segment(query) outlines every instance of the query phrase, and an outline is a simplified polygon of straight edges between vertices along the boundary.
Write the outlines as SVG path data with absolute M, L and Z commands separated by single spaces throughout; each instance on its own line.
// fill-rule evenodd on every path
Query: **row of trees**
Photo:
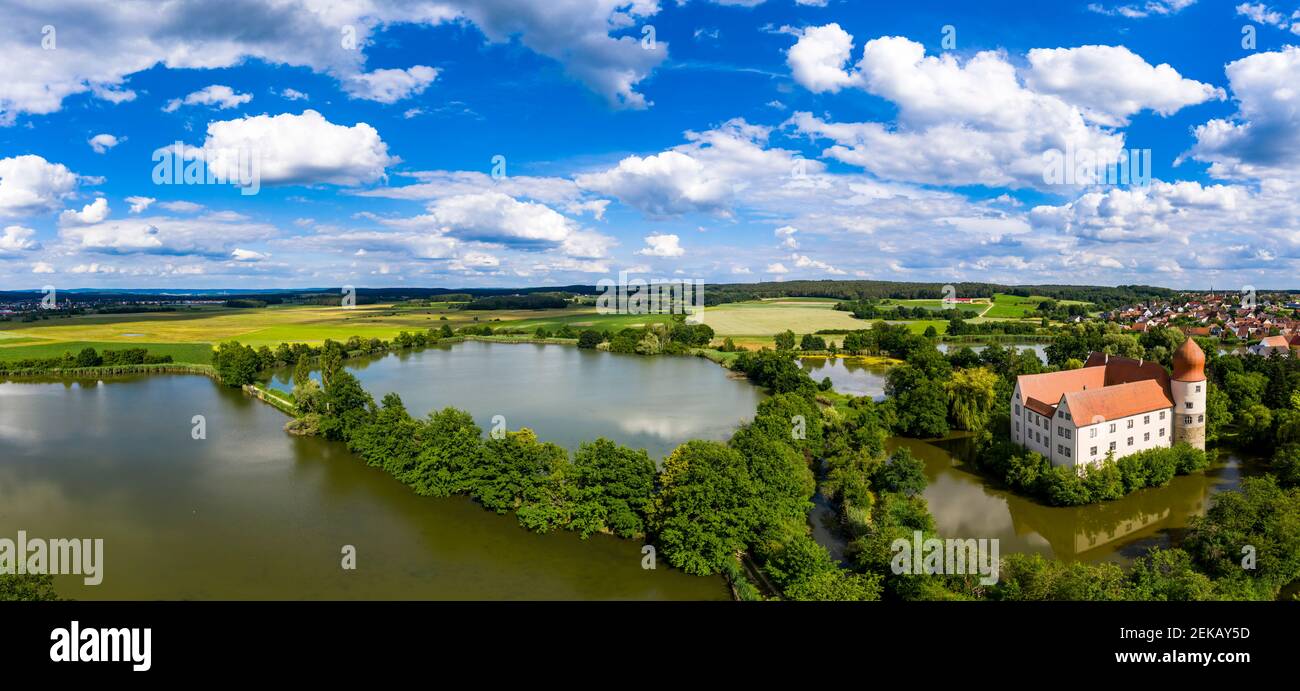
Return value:
M 31 358 L 0 362 L 0 372 L 24 371 L 37 372 L 51 372 L 64 369 L 98 367 L 116 367 L 134 365 L 171 363 L 174 359 L 169 355 L 159 355 L 151 353 L 146 348 L 108 349 L 101 352 L 92 347 L 87 347 L 75 354 L 66 351 L 62 356 L 47 358 Z

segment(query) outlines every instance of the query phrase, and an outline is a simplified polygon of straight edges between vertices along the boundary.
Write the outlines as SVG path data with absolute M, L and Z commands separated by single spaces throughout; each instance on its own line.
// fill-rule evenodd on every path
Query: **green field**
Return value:
M 216 343 L 232 340 L 257 347 L 299 342 L 317 345 L 327 339 L 344 341 L 351 337 L 391 339 L 402 331 L 422 331 L 448 324 L 454 329 L 475 323 L 530 332 L 538 327 L 611 330 L 672 321 L 671 315 L 598 314 L 593 306 L 577 306 L 563 309 L 472 311 L 441 304 L 432 306 L 370 305 L 347 309 L 335 306 L 277 306 L 253 309 L 216 308 L 196 310 L 115 315 L 92 315 L 27 322 L 0 322 L 0 361 L 55 357 L 91 346 L 98 350 L 143 347 L 158 355 L 171 355 L 176 362 L 208 363 L 211 349 Z M 869 323 L 833 308 L 837 300 L 818 298 L 782 298 L 714 306 L 704 312 L 704 323 L 713 328 L 718 339 L 730 337 L 736 344 L 748 347 L 772 346 L 772 336 L 789 329 L 800 335 L 823 330 L 855 330 L 869 328 Z M 947 322 L 940 320 L 904 321 L 917 334 L 932 326 L 943 334 Z M 942 304 L 938 300 L 901 302 Z

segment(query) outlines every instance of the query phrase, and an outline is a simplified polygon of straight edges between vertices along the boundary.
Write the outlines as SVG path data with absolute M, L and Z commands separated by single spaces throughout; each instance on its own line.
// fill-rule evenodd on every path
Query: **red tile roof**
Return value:
M 1174 404 L 1166 388 L 1154 379 L 1133 382 L 1064 394 L 1065 402 L 1076 426 L 1085 426 L 1109 420 L 1115 420 L 1143 413 L 1172 408 Z

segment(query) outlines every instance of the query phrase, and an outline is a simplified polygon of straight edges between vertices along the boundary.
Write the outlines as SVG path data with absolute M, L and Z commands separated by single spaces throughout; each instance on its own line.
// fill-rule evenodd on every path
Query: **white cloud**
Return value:
M 644 238 L 646 246 L 635 253 L 643 256 L 666 257 L 679 257 L 685 254 L 685 250 L 679 245 L 679 237 L 675 234 L 651 234 Z
M 59 235 L 66 252 L 126 255 L 164 255 L 169 256 L 198 255 L 214 259 L 228 259 L 236 246 L 266 240 L 277 235 L 277 229 L 270 225 L 245 221 L 237 215 L 211 214 L 193 218 L 147 217 L 104 221 L 91 225 L 66 226 L 61 229 Z
M 1147 0 L 1143 3 L 1113 6 L 1109 7 L 1096 3 L 1088 5 L 1088 9 L 1096 13 L 1133 19 L 1138 19 L 1156 16 L 1166 16 L 1175 14 L 1196 3 L 1197 0 Z
M 343 89 L 354 98 L 376 101 L 382 103 L 391 104 L 421 93 L 437 78 L 440 70 L 422 65 L 417 65 L 406 69 L 382 69 L 350 76 L 343 84 Z
M 389 155 L 387 145 L 372 126 L 363 122 L 350 127 L 330 123 L 318 111 L 308 109 L 298 116 L 288 113 L 273 116 L 263 115 L 210 123 L 200 152 L 210 169 L 231 179 L 239 179 L 240 165 L 251 155 L 258 161 L 261 184 L 306 184 L 327 183 L 341 185 L 357 185 L 376 181 L 385 175 L 385 168 L 400 160 Z
M 111 134 L 103 133 L 93 136 L 88 142 L 96 154 L 103 154 L 126 139 L 124 138 L 119 138 Z
M 928 184 L 1044 187 L 1044 153 L 1051 150 L 1091 151 L 1103 165 L 1116 161 L 1123 146 L 1123 137 L 1088 123 L 1079 108 L 1052 94 L 1040 94 L 1021 85 L 1014 67 L 1003 54 L 986 50 L 963 61 L 950 53 L 926 57 L 924 45 L 902 37 L 886 37 L 868 41 L 854 76 L 864 89 L 898 105 L 897 125 L 889 126 L 879 122 L 833 123 L 805 112 L 797 113 L 787 122 L 799 132 L 835 142 L 823 155 L 862 167 L 884 178 Z
M 859 83 L 860 77 L 843 69 L 851 56 L 854 38 L 835 22 L 821 27 L 809 27 L 801 32 L 797 42 L 787 51 L 787 61 L 796 82 L 815 93 L 829 92 L 834 93 L 844 88 Z
M 844 275 L 846 272 L 820 260 L 815 260 L 805 255 L 795 253 L 790 256 L 795 264 L 796 268 L 813 269 L 832 275 Z
M 1238 110 L 1231 119 L 1213 119 L 1195 129 L 1196 142 L 1190 153 L 1195 159 L 1212 163 L 1210 173 L 1220 177 L 1266 177 L 1295 178 L 1300 167 L 1300 86 L 1300 47 L 1287 46 L 1279 51 L 1257 53 L 1228 64 L 1226 70 Z
M 106 198 L 98 197 L 92 202 L 84 206 L 81 211 L 65 210 L 59 216 L 59 225 L 87 225 L 99 223 L 108 217 L 110 210 Z
M 124 199 L 130 206 L 129 213 L 134 214 L 138 214 L 144 211 L 157 200 L 154 198 L 139 196 L 129 196 Z
M 1169 64 L 1153 66 L 1124 46 L 1087 45 L 1074 48 L 1032 49 L 1027 56 L 1031 67 L 1025 72 L 1025 86 L 1040 93 L 1054 94 L 1079 107 L 1089 120 L 1108 126 L 1125 126 L 1132 115 L 1148 109 L 1167 116 L 1186 106 L 1226 98 L 1223 90 L 1211 85 L 1184 78 Z
M 269 255 L 260 252 L 239 248 L 235 248 L 231 253 L 231 257 L 234 261 L 243 262 L 256 262 L 263 261 L 269 258 Z
M 238 0 L 217 10 L 204 3 L 113 2 L 9 3 L 0 36 L 0 124 L 11 124 L 19 113 L 44 114 L 58 111 L 68 96 L 87 92 L 116 103 L 136 97 L 125 85 L 130 76 L 160 64 L 171 69 L 215 69 L 233 67 L 251 59 L 305 68 L 335 77 L 343 84 L 362 71 L 367 59 L 365 51 L 378 29 L 404 24 L 435 26 L 460 20 L 475 24 L 492 43 L 503 43 L 515 39 L 530 50 L 558 61 L 567 73 L 616 105 L 637 108 L 649 104 L 636 88 L 668 55 L 665 41 L 644 49 L 638 36 L 611 36 L 611 32 L 632 28 L 660 10 L 657 2 L 640 0 L 444 0 L 440 2 L 349 2 L 323 3 L 312 0 Z M 57 28 L 57 50 L 43 50 L 39 28 L 48 24 Z M 341 31 L 346 28 L 355 32 L 356 49 L 346 49 Z
M 196 213 L 201 211 L 205 208 L 203 205 L 193 202 L 181 200 L 163 202 L 159 203 L 160 208 L 179 213 Z
M 767 265 L 765 272 L 771 274 L 786 274 L 790 270 L 781 263 L 778 262 Z
M 1287 16 L 1283 13 L 1273 10 L 1262 3 L 1243 3 L 1236 6 L 1235 10 L 1238 15 L 1244 16 L 1256 22 L 1285 28 L 1289 23 Z
M 609 237 L 582 228 L 579 224 L 544 204 L 519 200 L 500 192 L 481 192 L 438 199 L 428 205 L 428 214 L 412 218 L 384 221 L 390 226 L 408 229 L 428 229 L 437 234 L 464 241 L 486 243 L 530 251 L 555 250 L 572 257 L 595 258 L 606 256 L 612 241 Z
M 787 225 L 776 229 L 773 233 L 782 240 L 782 246 L 791 249 L 797 249 L 799 245 L 794 235 L 799 231 L 795 228 Z
M 749 124 L 742 119 L 733 119 L 717 129 L 701 133 L 686 132 L 689 143 L 655 155 L 626 157 L 614 168 L 576 176 L 577 185 L 594 192 L 611 195 L 651 216 L 670 216 L 693 212 L 726 214 L 733 200 L 750 187 L 789 180 L 795 171 L 797 155 L 791 151 L 766 147 L 770 129 Z M 807 160 L 802 168 L 804 173 L 816 173 L 825 168 L 823 163 Z
M 40 248 L 40 243 L 35 240 L 35 231 L 30 228 L 14 225 L 4 227 L 0 234 L 0 255 L 24 251 L 28 251 Z
M 252 94 L 235 92 L 231 87 L 223 85 L 211 85 L 180 98 L 170 100 L 164 108 L 164 112 L 174 112 L 182 106 L 190 106 L 197 105 L 214 106 L 219 109 L 228 109 L 236 107 L 252 100 Z
M 55 273 L 54 267 L 50 264 L 46 262 L 36 262 L 32 264 L 32 273 L 41 274 L 46 274 Z
M 309 95 L 305 93 L 292 88 L 284 88 L 279 95 L 283 98 L 291 101 L 302 100 L 309 100 Z
M 52 163 L 37 155 L 23 155 L 9 158 L 0 158 L 0 217 L 19 217 L 52 211 L 58 208 L 63 200 L 72 195 L 77 189 L 79 178 L 62 164 Z

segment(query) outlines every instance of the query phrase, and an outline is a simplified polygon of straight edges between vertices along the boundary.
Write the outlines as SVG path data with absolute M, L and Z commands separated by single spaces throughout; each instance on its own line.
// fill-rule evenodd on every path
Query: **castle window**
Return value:
M 1071 450 L 1068 446 L 1063 449 L 1063 452 L 1066 457 L 1070 457 L 1072 454 Z
M 1201 391 L 1201 384 L 1200 386 L 1199 384 L 1195 386 L 1195 392 L 1200 393 Z
M 1190 401 L 1189 401 L 1185 403 L 1185 407 L 1189 409 L 1193 407 L 1193 403 Z
M 1150 432 L 1144 433 L 1144 441 L 1150 441 L 1150 433 L 1148 433 Z
M 1113 441 L 1109 443 L 1109 450 L 1111 451 L 1115 451 L 1116 449 L 1116 442 Z
M 1064 436 L 1067 440 L 1072 438 L 1072 431 L 1067 428 L 1063 430 L 1064 432 Z
M 1111 423 L 1109 426 L 1109 432 L 1112 433 L 1116 432 L 1116 423 Z
M 1131 447 L 1134 443 L 1134 438 L 1132 437 L 1128 437 L 1127 440 L 1127 445 Z
M 1021 413 L 1021 408 L 1019 404 L 1015 404 L 1014 408 L 1015 410 L 1015 415 L 1019 416 Z
M 1098 452 L 1098 447 L 1094 446 L 1093 445 L 1090 449 L 1090 455 L 1092 456 L 1096 456 Z
M 1015 430 L 1017 434 L 1019 433 L 1020 429 L 1020 423 L 1017 419 L 1017 421 L 1015 421 Z
M 1204 416 L 1205 415 L 1202 414 L 1198 415 L 1198 422 L 1204 422 Z
M 1150 423 L 1150 417 L 1151 416 L 1148 415 L 1144 416 L 1143 424 L 1145 425 L 1149 425 Z
M 1191 424 L 1193 420 L 1193 417 L 1189 415 L 1188 414 L 1185 418 L 1184 424 Z
M 1165 427 L 1164 429 L 1163 427 L 1159 429 L 1158 433 L 1160 437 L 1164 437 L 1165 435 Z
M 1128 429 L 1132 429 L 1134 427 L 1135 423 L 1134 419 L 1129 419 L 1127 422 L 1127 427 Z
M 1160 411 L 1159 415 L 1159 419 L 1163 421 L 1165 418 L 1165 411 Z
M 1097 429 L 1094 427 L 1090 429 L 1090 438 L 1095 438 L 1097 435 Z

